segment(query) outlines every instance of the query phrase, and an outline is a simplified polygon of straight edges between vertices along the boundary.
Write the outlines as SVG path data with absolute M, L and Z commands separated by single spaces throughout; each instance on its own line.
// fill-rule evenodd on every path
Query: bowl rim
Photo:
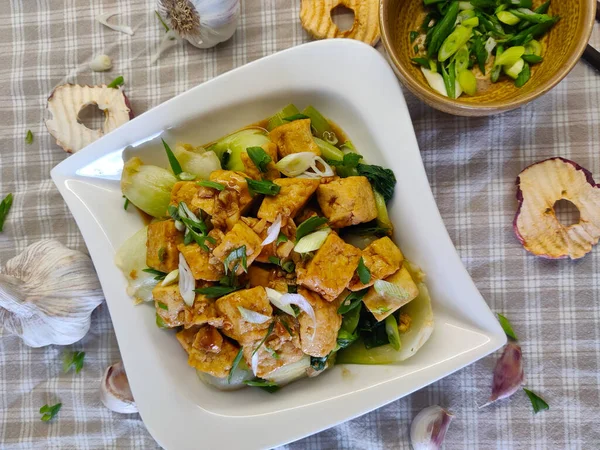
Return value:
M 595 21 L 597 0 L 584 0 L 584 4 L 592 8 L 585 24 L 585 39 L 578 40 L 575 51 L 552 77 L 549 82 L 539 89 L 513 99 L 491 102 L 484 105 L 462 103 L 456 99 L 451 99 L 426 88 L 412 77 L 396 55 L 390 38 L 387 24 L 385 18 L 391 0 L 380 0 L 379 21 L 382 41 L 388 57 L 397 76 L 404 86 L 420 99 L 432 107 L 451 114 L 471 116 L 476 115 L 490 115 L 495 113 L 508 111 L 524 105 L 540 97 L 552 89 L 567 76 L 579 61 L 590 39 Z

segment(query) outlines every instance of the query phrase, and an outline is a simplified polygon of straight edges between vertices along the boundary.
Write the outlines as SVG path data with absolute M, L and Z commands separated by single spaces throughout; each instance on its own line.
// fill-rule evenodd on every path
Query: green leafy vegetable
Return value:
M 120 77 L 115 78 L 112 82 L 107 85 L 108 88 L 119 88 L 117 87 L 124 84 L 124 80 L 123 76 L 118 76 Z
M 65 374 L 73 367 L 76 373 L 80 372 L 83 366 L 85 354 L 85 352 L 65 352 L 63 359 L 63 370 Z
M 248 155 L 253 162 L 260 171 L 264 173 L 268 171 L 267 166 L 272 160 L 272 159 L 265 151 L 262 147 L 248 147 L 246 150 Z
M 246 178 L 251 195 L 258 194 L 262 194 L 270 196 L 276 196 L 280 191 L 280 186 L 268 180 L 255 180 L 248 178 Z
M 500 314 L 497 314 L 500 323 L 506 335 L 510 338 L 516 341 L 518 339 L 510 323 L 506 317 Z
M 26 136 L 25 140 L 26 144 L 32 144 L 33 140 L 33 134 L 31 130 L 28 130 Z
M 318 216 L 314 216 L 304 221 L 297 227 L 296 234 L 296 243 L 303 237 L 313 232 L 322 226 L 327 223 L 327 218 Z
M 375 189 L 382 194 L 387 203 L 393 196 L 395 186 L 396 182 L 396 178 L 392 170 L 375 165 L 358 164 L 357 169 L 359 174 L 367 177 Z
M 196 293 L 206 296 L 208 298 L 218 298 L 231 293 L 241 288 L 242 287 L 229 286 L 225 286 L 215 285 L 217 286 L 212 286 L 201 288 L 195 289 Z
M 278 126 L 283 125 L 283 118 L 291 116 L 300 112 L 297 107 L 293 104 L 289 104 L 276 113 L 268 120 L 267 129 L 269 132 Z
M 549 405 L 541 398 L 536 394 L 528 389 L 524 388 L 523 389 L 529 398 L 530 400 L 535 413 L 537 414 L 538 412 L 549 409 Z
M 347 313 L 355 308 L 360 305 L 364 297 L 368 291 L 368 289 L 364 289 L 362 290 L 350 293 L 341 304 L 338 309 L 337 313 L 342 315 Z
M 366 284 L 370 282 L 371 278 L 371 273 L 369 269 L 365 264 L 364 260 L 361 256 L 358 266 L 356 270 L 359 277 L 360 281 L 362 284 Z
M 183 171 L 180 164 L 169 146 L 164 140 L 165 139 L 161 139 L 162 142 L 166 152 L 171 168 L 173 172 L 176 176 L 181 174 Z
M 12 193 L 9 193 L 0 203 L 0 232 L 2 232 L 5 221 L 8 213 L 12 205 L 13 201 L 13 197 Z
M 201 186 L 215 189 L 219 191 L 223 191 L 225 189 L 225 185 L 221 183 L 207 180 L 202 180 L 198 182 L 197 181 L 197 185 Z
M 246 247 L 247 246 L 243 245 L 235 249 L 230 252 L 224 261 L 225 275 L 231 270 L 232 272 L 236 272 L 240 264 L 244 271 L 247 272 L 247 258 Z M 233 269 L 231 267 L 232 263 L 235 263 Z
M 416 40 L 419 35 L 420 34 L 416 31 L 411 31 L 409 35 L 410 39 L 411 44 L 412 43 Z
M 41 420 L 46 422 L 50 420 L 55 417 L 58 413 L 62 406 L 62 403 L 58 403 L 50 407 L 48 404 L 47 404 L 41 407 L 39 411 L 40 414 L 42 414 Z
M 234 372 L 237 368 L 243 356 L 243 350 L 244 349 L 240 348 L 233 362 L 227 378 L 227 383 L 230 384 Z
M 287 117 L 284 117 L 282 120 L 286 122 L 290 122 L 292 121 L 305 119 L 309 119 L 309 116 L 306 115 L 301 113 L 297 113 Z
M 264 390 L 270 393 L 272 393 L 276 392 L 280 387 L 275 383 L 270 381 L 259 379 L 255 379 L 257 380 L 247 380 L 243 383 L 249 386 L 262 388 Z
M 158 307 L 164 310 L 167 310 L 168 312 L 168 305 L 165 304 L 165 303 L 158 301 L 157 303 Z
M 144 272 L 149 273 L 155 275 L 155 280 L 163 280 L 167 275 L 167 273 L 150 268 L 146 268 L 141 270 Z

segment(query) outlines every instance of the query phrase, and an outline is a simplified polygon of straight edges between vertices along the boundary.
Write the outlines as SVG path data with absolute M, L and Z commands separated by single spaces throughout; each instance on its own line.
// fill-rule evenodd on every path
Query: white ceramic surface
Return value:
M 417 390 L 481 358 L 505 344 L 506 337 L 463 266 L 444 227 L 428 183 L 408 111 L 399 84 L 385 59 L 369 46 L 351 40 L 326 40 L 295 47 L 236 69 L 192 89 L 139 116 L 56 166 L 51 175 L 77 221 L 93 260 L 105 294 L 131 387 L 142 417 L 153 437 L 166 449 L 252 449 L 272 447 L 306 436 L 367 412 Z M 126 281 L 113 263 L 114 254 L 122 242 L 144 225 L 136 211 L 124 211 L 119 184 L 123 152 L 141 154 L 146 162 L 157 162 L 166 166 L 166 159 L 153 140 L 164 131 L 165 139 L 206 143 L 232 130 L 267 117 L 290 101 L 302 108 L 310 103 L 341 126 L 369 162 L 392 168 L 399 179 L 389 213 L 396 227 L 396 239 L 406 256 L 424 269 L 434 302 L 435 330 L 430 340 L 414 357 L 401 364 L 384 366 L 338 366 L 319 377 L 294 383 L 274 394 L 251 388 L 235 392 L 219 392 L 199 382 L 172 332 L 156 328 L 154 309 L 148 305 L 135 306 L 125 293 Z

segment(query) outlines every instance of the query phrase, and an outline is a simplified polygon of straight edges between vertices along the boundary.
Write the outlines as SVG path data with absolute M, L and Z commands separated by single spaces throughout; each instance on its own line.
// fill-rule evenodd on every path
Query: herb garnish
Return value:
M 208 180 L 202 180 L 197 182 L 197 185 L 210 188 L 217 189 L 218 191 L 222 191 L 225 189 L 225 185 L 221 183 L 216 182 Z
M 306 115 L 301 113 L 298 113 L 284 118 L 281 120 L 288 122 L 294 121 L 296 120 L 309 119 L 310 117 Z
M 251 195 L 260 194 L 271 196 L 277 195 L 280 191 L 280 186 L 268 180 L 255 180 L 248 178 L 246 178 Z
M 416 31 L 411 31 L 409 35 L 410 37 L 410 42 L 412 43 L 416 40 L 419 35 L 420 34 Z
M 13 197 L 12 193 L 9 193 L 0 203 L 0 232 L 2 232 L 5 221 L 8 213 L 12 205 L 13 201 Z
M 168 144 L 161 138 L 164 147 L 172 170 L 175 175 L 176 176 L 180 175 L 183 171 L 181 166 Z
M 246 150 L 248 155 L 253 162 L 260 171 L 264 173 L 268 171 L 267 166 L 273 159 L 266 153 L 264 149 L 260 147 L 255 146 L 253 147 L 248 147 Z
M 157 312 L 156 315 L 156 324 L 160 329 L 168 328 L 162 317 Z
M 129 199 L 127 197 L 123 196 L 121 197 L 125 198 L 124 206 L 124 210 L 127 210 L 130 203 Z
M 163 303 L 164 302 L 157 301 L 157 303 L 158 307 L 164 310 L 165 310 L 169 311 L 167 310 L 169 309 L 167 304 Z
M 549 405 L 541 398 L 538 395 L 531 391 L 525 388 L 523 388 L 523 389 L 529 398 L 530 400 L 535 413 L 537 414 L 539 412 L 543 410 L 547 410 L 549 409 Z
M 269 256 L 268 259 L 269 262 L 276 265 L 280 265 L 281 263 L 281 259 L 275 256 Z
M 63 370 L 65 374 L 73 367 L 78 374 L 82 369 L 85 355 L 85 352 L 68 352 L 64 354 L 63 361 Z
M 277 246 L 281 243 L 287 242 L 289 240 L 287 236 L 281 232 L 280 232 L 277 238 L 276 243 Z
M 201 288 L 195 289 L 196 293 L 206 296 L 208 298 L 218 298 L 231 293 L 241 288 L 240 287 L 230 286 L 216 285 L 218 286 L 212 286 Z
M 31 130 L 28 130 L 26 136 L 25 140 L 26 144 L 32 144 L 33 140 L 33 134 Z
M 251 355 L 252 357 L 257 352 L 271 334 L 273 331 L 275 323 L 273 320 L 270 324 L 264 337 L 259 343 L 258 345 L 253 351 Z
M 173 205 L 169 205 L 167 212 L 173 220 L 178 221 L 184 224 L 186 228 L 186 231 L 184 237 L 184 245 L 188 245 L 194 240 L 204 251 L 209 251 L 206 241 L 212 244 L 216 243 L 215 239 L 207 234 L 208 229 L 204 221 L 193 213 L 184 202 L 180 202 L 178 208 Z
M 365 264 L 364 260 L 361 256 L 358 266 L 356 270 L 359 277 L 360 281 L 362 284 L 366 284 L 370 282 L 371 278 L 371 273 L 369 269 Z
M 243 351 L 241 347 L 233 362 L 227 378 L 227 383 L 230 384 L 234 372 L 237 368 L 241 360 L 243 355 Z
M 167 255 L 166 254 L 166 248 L 164 247 L 160 247 L 158 251 L 158 258 L 160 262 L 164 262 L 165 259 Z
M 247 260 L 246 245 L 241 246 L 231 251 L 224 261 L 225 274 L 227 275 L 230 270 L 234 273 L 239 269 L 240 263 L 245 273 L 247 271 Z M 235 263 L 233 269 L 231 267 L 231 263 Z
M 275 383 L 270 381 L 259 379 L 255 379 L 257 380 L 248 380 L 244 381 L 244 384 L 254 387 L 259 387 L 266 391 L 270 393 L 272 393 L 276 392 L 280 387 Z
M 141 270 L 144 272 L 149 273 L 155 275 L 155 277 L 154 279 L 159 281 L 164 279 L 167 275 L 167 273 L 150 268 L 146 268 Z
M 500 323 L 506 335 L 510 338 L 516 341 L 518 339 L 510 323 L 506 317 L 500 314 L 497 314 Z
M 393 196 L 396 182 L 396 178 L 392 170 L 375 165 L 358 164 L 357 167 L 358 173 L 368 178 L 375 189 L 382 194 L 387 203 Z
M 40 414 L 42 414 L 41 420 L 46 422 L 52 419 L 58 413 L 62 406 L 62 403 L 58 403 L 50 407 L 48 404 L 47 404 L 41 407 L 39 411 Z
M 368 289 L 362 289 L 362 290 L 350 293 L 346 298 L 341 304 L 338 309 L 338 314 L 345 314 L 352 310 L 361 304 L 363 297 L 367 294 Z
M 107 85 L 108 88 L 115 88 L 115 90 L 119 86 L 124 84 L 124 80 L 123 76 L 118 76 L 120 77 L 115 78 L 112 82 Z
M 304 221 L 297 227 L 296 234 L 296 243 L 303 237 L 311 233 L 316 230 L 327 222 L 327 218 L 318 216 L 314 216 L 309 218 Z
M 329 354 L 323 357 L 315 357 L 311 356 L 310 361 L 311 366 L 314 370 L 319 371 L 321 371 L 325 369 L 329 355 Z

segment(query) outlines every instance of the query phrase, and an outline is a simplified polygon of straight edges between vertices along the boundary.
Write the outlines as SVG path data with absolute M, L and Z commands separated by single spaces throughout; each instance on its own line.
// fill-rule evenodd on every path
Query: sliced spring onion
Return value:
M 183 181 L 192 181 L 196 179 L 196 177 L 195 175 L 188 172 L 181 172 L 178 176 L 179 179 Z
M 421 70 L 431 88 L 435 91 L 444 96 L 448 98 L 448 94 L 444 82 L 442 75 L 438 73 L 432 72 L 432 71 L 421 66 Z
M 486 50 L 488 54 L 488 59 L 489 57 L 496 46 L 497 45 L 497 41 L 492 37 L 489 37 L 485 44 L 485 50 Z
M 335 133 L 331 131 L 325 131 L 323 134 L 323 139 L 327 142 L 332 145 L 336 145 L 338 143 L 338 139 Z
M 505 24 L 510 25 L 515 25 L 520 22 L 520 19 L 514 14 L 508 11 L 499 11 L 496 15 L 499 21 Z
M 182 297 L 187 306 L 192 306 L 195 298 L 195 280 L 193 276 L 190 268 L 182 253 L 179 253 L 179 290 Z
M 454 57 L 455 64 L 455 69 L 457 74 L 463 71 L 468 69 L 470 60 L 470 53 L 467 45 L 465 45 L 456 53 Z
M 278 214 L 275 221 L 273 223 L 267 230 L 267 235 L 261 245 L 263 246 L 268 245 L 276 241 L 279 235 L 281 228 L 282 218 L 281 214 Z
M 376 292 L 380 295 L 393 297 L 399 300 L 405 300 L 409 297 L 409 293 L 404 289 L 390 282 L 383 280 L 376 280 L 374 284 L 374 288 Z
M 317 178 L 330 177 L 335 175 L 330 165 L 325 162 L 320 156 L 315 155 L 311 164 L 310 168 L 313 171 L 308 170 L 298 176 L 300 178 Z M 323 169 L 319 168 L 319 165 L 323 166 Z
M 301 152 L 297 153 L 293 153 L 284 157 L 276 163 L 276 167 L 280 172 L 289 177 L 296 177 L 310 168 L 314 160 L 315 154 L 311 152 Z
M 536 40 L 533 40 L 525 44 L 525 54 L 532 54 L 537 56 L 541 56 L 542 54 L 542 46 L 540 42 Z
M 261 324 L 266 322 L 271 319 L 271 317 L 257 312 L 240 306 L 236 306 L 241 315 L 244 321 L 251 323 L 257 324 Z
M 313 333 L 311 339 L 313 339 L 315 335 L 317 324 L 315 313 L 313 308 L 306 298 L 300 294 L 295 294 L 290 293 L 286 294 L 283 294 L 279 300 L 280 304 L 295 305 L 299 308 L 311 318 L 313 322 Z
M 319 230 L 312 233 L 301 238 L 295 246 L 294 249 L 297 253 L 305 253 L 317 250 L 322 246 L 332 229 L 326 228 L 328 229 Z
M 473 73 L 469 70 L 462 70 L 458 75 L 458 81 L 460 85 L 464 92 L 471 96 L 475 95 L 477 91 L 477 82 L 476 78 Z
M 296 316 L 295 315 L 294 311 L 290 303 L 285 303 L 281 302 L 281 298 L 285 295 L 271 288 L 265 287 L 267 297 L 271 303 L 279 309 L 288 314 L 292 316 Z
M 467 26 L 457 26 L 453 32 L 445 39 L 440 48 L 438 54 L 438 61 L 443 62 L 453 55 L 462 47 L 467 43 L 473 34 L 473 32 L 471 28 Z
M 468 10 L 473 10 L 474 8 L 470 1 L 460 1 L 459 4 L 459 9 L 463 11 Z
M 473 28 L 478 26 L 479 24 L 479 18 L 477 17 L 472 17 L 463 21 L 462 24 L 464 27 Z
M 181 232 L 185 230 L 186 228 L 184 224 L 181 221 L 177 220 L 175 222 L 175 228 L 179 231 Z
M 161 283 L 162 286 L 167 286 L 172 284 L 177 281 L 178 281 L 179 277 L 179 269 L 176 269 L 167 274 L 167 275 Z
M 389 341 L 390 345 L 397 351 L 399 351 L 401 347 L 401 343 L 400 338 L 398 325 L 396 320 L 393 314 L 392 314 L 385 318 L 385 328 Z
M 321 151 L 322 157 L 328 160 L 333 160 L 342 161 L 343 159 L 344 153 L 339 149 L 333 145 L 321 139 L 315 137 L 314 140 L 317 145 Z
M 504 70 L 507 75 L 514 79 L 517 79 L 519 75 L 524 68 L 525 66 L 525 62 L 523 59 L 519 58 L 513 65 L 509 66 L 504 66 Z
M 251 358 L 251 369 L 255 376 L 257 376 L 258 362 L 259 355 L 258 352 L 254 352 Z
M 494 65 L 511 66 L 518 62 L 523 54 L 525 53 L 525 47 L 521 46 L 515 46 L 507 49 L 499 56 L 497 56 Z

